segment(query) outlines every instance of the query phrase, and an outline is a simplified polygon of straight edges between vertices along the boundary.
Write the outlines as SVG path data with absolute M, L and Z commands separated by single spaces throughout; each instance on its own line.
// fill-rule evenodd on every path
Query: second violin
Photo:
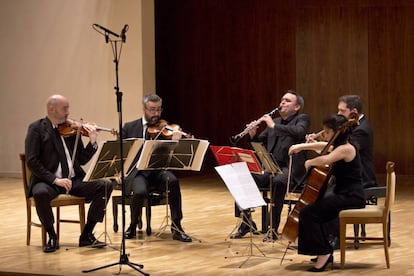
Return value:
M 191 138 L 193 136 L 190 134 L 182 131 L 179 125 L 175 124 L 170 124 L 165 120 L 159 120 L 159 121 L 156 125 L 148 126 L 147 130 L 152 140 L 153 139 L 158 139 L 159 136 L 161 136 L 165 139 L 172 139 L 174 132 L 178 132 L 183 136 L 187 138 Z

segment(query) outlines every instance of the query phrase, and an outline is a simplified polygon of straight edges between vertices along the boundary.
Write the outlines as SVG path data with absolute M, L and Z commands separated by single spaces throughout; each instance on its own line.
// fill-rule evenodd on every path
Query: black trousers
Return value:
M 260 188 L 269 188 L 272 184 L 272 193 L 271 197 L 274 204 L 272 208 L 272 225 L 276 232 L 279 227 L 284 201 L 285 196 L 287 187 L 288 173 L 288 168 L 282 168 L 282 174 L 275 174 L 273 177 L 271 174 L 267 173 L 260 175 L 256 174 L 252 174 L 257 186 Z M 240 216 L 240 211 L 236 204 L 235 209 L 235 216 L 238 217 Z
M 363 208 L 365 205 L 365 198 L 363 190 L 361 189 L 345 194 L 337 194 L 333 193 L 326 196 L 312 204 L 305 206 L 300 210 L 299 217 L 298 251 L 299 254 L 310 255 L 322 255 L 329 254 L 332 250 L 328 237 L 327 223 L 337 218 L 340 211 L 347 209 L 354 209 Z
M 131 195 L 132 197 L 132 201 L 130 206 L 131 212 L 131 224 L 137 224 L 139 215 L 141 214 L 141 210 L 144 204 L 144 200 L 148 197 L 149 192 L 156 191 L 165 192 L 167 183 L 168 183 L 168 190 L 169 202 L 171 213 L 171 217 L 175 224 L 180 228 L 180 221 L 183 219 L 181 194 L 179 182 L 177 178 L 172 172 L 168 171 L 152 170 L 154 171 L 136 171 L 130 174 L 125 181 L 126 185 L 126 194 Z
M 112 183 L 104 180 L 89 182 L 83 182 L 81 178 L 75 178 L 72 179 L 72 188 L 69 194 L 81 197 L 85 197 L 87 202 L 91 202 L 87 216 L 87 221 L 99 222 L 103 221 L 106 205 L 105 205 L 108 201 L 112 192 Z M 54 217 L 52 209 L 50 205 L 51 200 L 52 200 L 60 194 L 66 193 L 65 189 L 62 188 L 55 185 L 49 185 L 40 181 L 34 185 L 32 189 L 34 199 L 35 199 L 37 213 L 40 221 L 45 228 L 52 227 L 54 223 Z

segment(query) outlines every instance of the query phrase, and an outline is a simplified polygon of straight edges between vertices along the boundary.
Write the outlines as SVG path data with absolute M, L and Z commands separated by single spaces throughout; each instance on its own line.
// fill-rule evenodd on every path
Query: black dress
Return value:
M 298 253 L 306 255 L 323 255 L 331 253 L 332 249 L 327 238 L 326 223 L 338 217 L 340 211 L 346 209 L 356 209 L 365 207 L 365 199 L 361 175 L 361 164 L 358 150 L 355 157 L 351 162 L 346 162 L 342 160 L 334 163 L 332 168 L 332 172 L 336 183 L 333 193 L 320 199 L 313 204 L 307 205 L 300 211 L 299 218 Z

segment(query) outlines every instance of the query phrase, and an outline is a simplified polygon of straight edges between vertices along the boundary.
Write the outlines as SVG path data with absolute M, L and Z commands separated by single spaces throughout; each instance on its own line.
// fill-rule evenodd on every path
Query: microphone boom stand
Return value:
M 121 168 L 122 200 L 122 240 L 120 252 L 120 258 L 118 262 L 113 263 L 99 267 L 88 270 L 83 270 L 82 272 L 86 273 L 114 266 L 119 264 L 119 269 L 118 274 L 120 273 L 123 265 L 127 265 L 144 275 L 148 276 L 151 275 L 141 270 L 145 265 L 134 263 L 129 261 L 128 256 L 125 251 L 125 196 L 124 173 L 123 146 L 122 135 L 122 131 L 119 131 L 119 144 L 121 156 L 120 163 Z M 123 125 L 122 118 L 122 93 L 119 89 L 118 67 L 119 63 L 120 54 L 122 49 L 122 43 L 125 42 L 125 33 L 123 30 L 123 36 L 122 40 L 109 40 L 107 30 L 105 33 L 105 38 L 106 42 L 110 41 L 114 55 L 115 70 L 116 80 L 116 85 L 114 88 L 116 92 L 116 98 L 117 108 L 119 123 L 119 130 L 121 130 Z M 118 54 L 118 46 L 117 42 L 122 42 L 119 52 L 119 57 Z

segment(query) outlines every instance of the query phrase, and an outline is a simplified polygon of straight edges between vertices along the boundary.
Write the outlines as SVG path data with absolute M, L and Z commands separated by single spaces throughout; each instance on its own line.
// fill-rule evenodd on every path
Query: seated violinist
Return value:
M 69 100 L 62 95 L 51 95 L 46 102 L 47 116 L 34 122 L 29 126 L 25 142 L 25 150 L 27 165 L 31 171 L 29 195 L 34 197 L 38 216 L 42 225 L 49 236 L 48 244 L 42 250 L 47 253 L 56 251 L 60 247 L 54 227 L 54 218 L 50 202 L 60 194 L 66 193 L 77 196 L 84 197 L 91 202 L 87 217 L 87 221 L 79 240 L 79 246 L 102 247 L 106 245 L 95 238 L 93 231 L 96 224 L 103 221 L 106 202 L 105 197 L 109 198 L 112 191 L 112 185 L 109 181 L 99 180 L 86 183 L 82 181 L 85 174 L 81 166 L 86 164 L 90 160 L 97 150 L 97 129 L 91 125 L 85 125 L 83 130 L 89 138 L 89 142 L 85 147 L 82 140 L 73 135 L 68 137 L 60 131 L 60 125 L 68 123 L 69 109 Z M 77 152 L 74 157 L 72 152 Z
M 332 146 L 332 151 L 328 154 L 322 155 L 306 161 L 305 166 L 307 170 L 320 166 L 330 165 L 330 169 L 335 180 L 335 184 L 333 192 L 326 195 L 312 204 L 307 205 L 302 208 L 299 214 L 298 253 L 306 255 L 316 255 L 317 257 L 311 260 L 316 264 L 307 271 L 320 272 L 324 271 L 328 263 L 333 263 L 333 248 L 328 239 L 326 234 L 327 228 L 327 223 L 337 218 L 340 211 L 346 209 L 356 209 L 365 207 L 365 197 L 362 183 L 360 155 L 356 147 L 349 139 L 351 131 L 350 127 L 346 127 L 351 123 L 344 116 L 335 114 L 323 120 L 324 138 L 330 142 L 319 142 L 307 143 L 292 145 L 289 150 L 289 154 L 293 154 L 305 150 L 312 150 L 325 152 L 328 146 Z
M 184 231 L 181 225 L 181 221 L 183 217 L 182 210 L 181 194 L 179 182 L 176 176 L 170 171 L 153 170 L 145 171 L 139 171 L 135 168 L 128 175 L 125 181 L 126 189 L 126 194 L 132 195 L 132 201 L 130 206 L 131 210 L 131 220 L 130 225 L 125 234 L 126 239 L 130 239 L 136 237 L 136 228 L 138 223 L 142 223 L 140 215 L 144 202 L 149 192 L 154 190 L 161 191 L 165 191 L 167 180 L 169 188 L 169 202 L 172 220 L 172 227 L 173 239 L 185 242 L 192 242 L 192 240 Z M 131 122 L 126 123 L 122 130 L 122 138 L 138 138 L 151 139 L 150 134 L 148 130 L 159 124 L 162 110 L 162 100 L 157 94 L 150 94 L 143 97 L 143 117 Z M 183 133 L 175 130 L 172 134 L 172 139 L 180 139 Z M 156 134 L 154 139 L 163 139 L 163 136 Z

